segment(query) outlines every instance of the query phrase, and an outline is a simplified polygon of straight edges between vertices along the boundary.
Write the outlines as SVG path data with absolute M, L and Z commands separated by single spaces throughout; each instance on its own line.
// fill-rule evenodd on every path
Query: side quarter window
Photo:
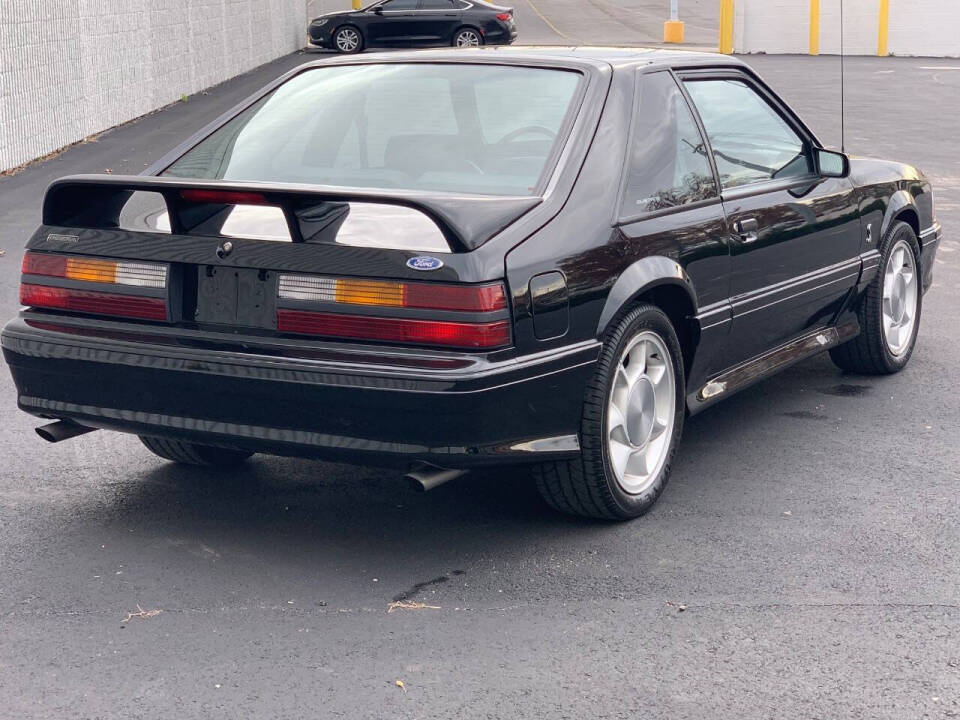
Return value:
M 700 115 L 712 148 L 723 189 L 776 179 L 809 175 L 812 171 L 810 156 L 803 140 L 764 98 L 744 81 L 733 79 L 706 79 L 702 80 L 686 80 L 685 85 Z
M 621 216 L 630 217 L 718 197 L 718 193 L 706 146 L 684 97 L 670 72 L 656 72 L 641 76 L 639 88 L 640 98 L 633 124 L 633 134 L 628 162 L 628 172 L 621 211 Z

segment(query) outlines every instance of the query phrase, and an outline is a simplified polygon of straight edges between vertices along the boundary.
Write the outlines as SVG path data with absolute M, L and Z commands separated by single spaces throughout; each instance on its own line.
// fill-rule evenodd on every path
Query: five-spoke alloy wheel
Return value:
M 539 491 L 550 506 L 565 513 L 605 519 L 629 519 L 643 514 L 654 504 L 667 483 L 673 458 L 681 436 L 685 409 L 683 356 L 676 331 L 668 316 L 658 307 L 641 302 L 631 310 L 604 336 L 604 342 L 593 376 L 587 385 L 583 405 L 580 435 L 581 454 L 579 458 L 541 464 L 535 472 Z
M 644 492 L 656 478 L 667 456 L 673 427 L 676 399 L 675 378 L 669 352 L 663 340 L 655 332 L 643 331 L 633 337 L 620 356 L 610 391 L 607 412 L 607 453 L 617 481 L 624 492 L 635 495 Z
M 921 276 L 919 270 L 919 246 L 915 232 L 909 224 L 899 221 L 893 223 L 879 246 L 880 258 L 879 270 L 860 299 L 857 312 L 860 329 L 859 335 L 830 351 L 831 358 L 841 369 L 862 374 L 887 374 L 897 372 L 907 364 L 915 346 L 922 306 Z
M 884 336 L 889 350 L 894 356 L 901 356 L 911 344 L 916 316 L 918 296 L 918 277 L 916 261 L 912 249 L 906 240 L 899 240 L 893 247 L 887 261 L 883 279 L 882 312 L 882 320 Z

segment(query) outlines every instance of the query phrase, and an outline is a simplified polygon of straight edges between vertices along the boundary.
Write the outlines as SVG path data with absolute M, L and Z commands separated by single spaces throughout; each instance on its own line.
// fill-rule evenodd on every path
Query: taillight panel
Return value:
M 222 268 L 225 279 L 204 290 L 177 273 L 172 306 L 170 293 L 171 265 L 52 253 L 27 252 L 23 261 L 20 300 L 26 307 L 159 321 L 190 321 L 212 325 L 242 326 L 291 334 L 468 350 L 492 350 L 510 346 L 512 329 L 506 288 L 502 282 L 462 284 L 282 273 L 274 274 L 268 270 Z M 217 311 L 207 318 L 201 316 L 199 298 L 215 302 Z M 211 273 L 200 266 L 196 268 L 202 280 Z M 263 293 L 276 293 L 271 300 L 263 300 Z M 249 312 L 253 306 L 261 309 L 256 317 Z M 252 273 L 256 283 L 243 282 Z
M 371 306 L 475 312 L 503 310 L 507 308 L 506 295 L 502 283 L 482 285 L 453 285 L 429 283 L 401 282 L 302 275 L 280 274 L 278 296 L 282 299 L 340 303 Z
M 20 303 L 28 307 L 61 310 L 83 313 L 164 321 L 169 319 L 167 293 L 169 266 L 165 264 L 135 262 L 56 254 L 27 252 L 23 258 Z M 108 290 L 101 287 L 107 284 L 112 287 Z
M 163 321 L 167 319 L 167 305 L 165 299 L 81 290 L 23 283 L 20 287 L 20 304 L 31 307 L 64 310 L 77 312 Z
M 500 348 L 510 344 L 511 333 L 506 292 L 502 282 L 478 285 L 431 283 L 286 274 L 280 274 L 278 284 L 277 328 L 281 332 L 320 336 L 415 344 L 474 350 Z
M 161 264 L 109 260 L 105 259 L 26 252 L 22 265 L 22 273 L 26 275 L 36 275 L 89 282 L 127 285 L 135 287 L 166 288 L 169 266 Z
M 475 323 L 376 317 L 284 309 L 278 309 L 278 329 L 282 332 L 287 332 L 339 338 L 360 339 L 472 349 L 489 349 L 506 346 L 510 341 L 510 323 L 505 320 L 486 323 Z

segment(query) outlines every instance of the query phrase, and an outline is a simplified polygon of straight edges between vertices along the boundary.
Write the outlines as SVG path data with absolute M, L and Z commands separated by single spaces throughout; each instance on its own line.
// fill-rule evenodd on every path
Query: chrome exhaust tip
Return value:
M 420 492 L 426 492 L 466 474 L 467 470 L 450 469 L 440 468 L 425 464 L 416 464 L 404 476 L 412 488 Z
M 48 442 L 55 443 L 91 432 L 97 429 L 81 425 L 69 420 L 60 420 L 35 428 L 36 433 L 42 438 Z

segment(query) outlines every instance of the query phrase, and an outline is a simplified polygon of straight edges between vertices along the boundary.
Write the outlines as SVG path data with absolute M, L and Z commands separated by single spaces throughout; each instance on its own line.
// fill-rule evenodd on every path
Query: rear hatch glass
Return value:
M 385 63 L 381 64 L 313 68 L 298 74 L 236 116 L 170 165 L 162 174 L 174 177 L 313 184 L 363 188 L 402 189 L 496 195 L 528 195 L 538 190 L 553 165 L 569 125 L 581 75 L 571 70 L 472 64 Z

